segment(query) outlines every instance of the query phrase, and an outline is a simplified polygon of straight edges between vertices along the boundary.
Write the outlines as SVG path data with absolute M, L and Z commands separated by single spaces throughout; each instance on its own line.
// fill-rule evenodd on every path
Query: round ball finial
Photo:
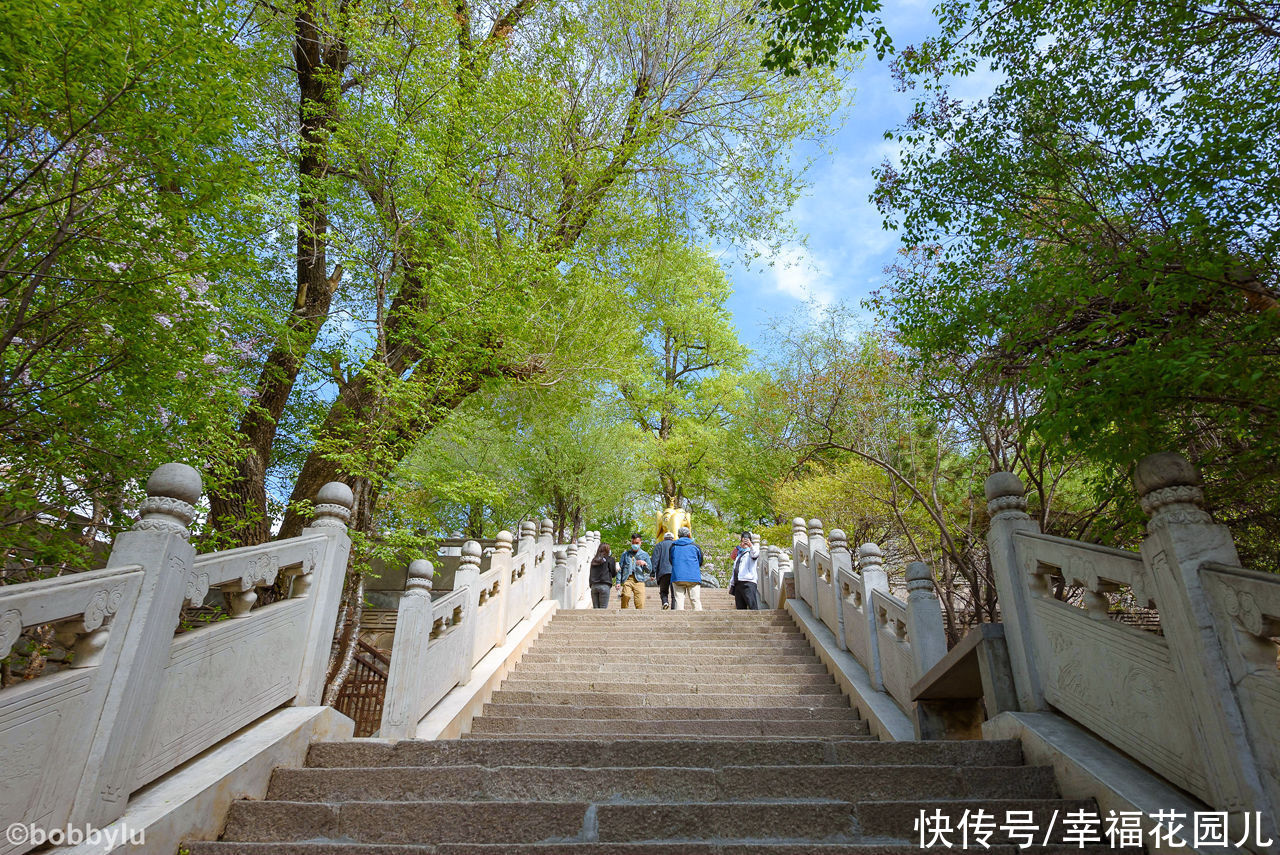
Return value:
M 548 518 L 544 518 L 540 524 L 540 532 L 541 536 L 549 536 L 553 534 L 554 526 L 553 521 Z
M 906 579 L 908 591 L 932 591 L 934 584 L 933 574 L 928 564 L 918 561 L 908 563 L 906 570 Z
M 433 565 L 427 559 L 415 559 L 409 563 L 407 586 L 411 588 L 417 588 L 430 591 L 432 587 L 432 581 L 434 573 Z
M 1014 518 L 1022 519 L 1026 517 L 1027 500 L 1025 498 L 1025 487 L 1017 476 L 1010 472 L 995 472 L 986 479 L 984 486 L 988 512 L 995 518 L 1007 513 Z
M 354 506 L 354 497 L 353 492 L 349 486 L 342 482 L 335 481 L 327 483 L 317 492 L 316 499 L 317 503 L 334 504 L 350 509 Z
M 567 565 L 568 554 L 566 549 L 554 549 L 554 561 L 557 566 Z
M 808 521 L 808 527 L 811 534 L 816 533 L 821 534 L 823 530 L 823 521 L 819 519 L 815 518 Z
M 461 546 L 461 563 L 466 564 L 479 564 L 482 552 L 481 546 L 476 540 L 468 540 Z
M 168 463 L 156 468 L 146 483 L 147 498 L 140 505 L 140 519 L 132 528 L 136 531 L 153 531 L 176 534 L 183 539 L 189 539 L 190 533 L 187 527 L 196 517 L 194 504 L 199 500 L 202 490 L 202 482 L 199 473 L 191 467 L 180 463 Z
M 831 549 L 839 549 L 848 550 L 847 534 L 842 529 L 837 528 L 832 530 L 829 537 L 829 542 Z
M 985 497 L 989 502 L 1001 497 L 1011 496 L 1022 497 L 1025 493 L 1025 487 L 1017 476 L 1010 472 L 995 472 L 987 478 L 984 484 Z
M 863 569 L 873 567 L 878 567 L 883 564 L 883 553 L 880 547 L 874 543 L 869 542 L 861 545 L 858 550 L 858 566 Z
M 353 492 L 347 484 L 335 481 L 324 484 L 317 493 L 313 520 L 310 527 L 327 528 L 345 528 L 350 518 L 354 502 Z
M 192 505 L 198 502 L 202 493 L 202 480 L 198 471 L 192 467 L 181 463 L 171 462 L 162 465 L 153 471 L 146 484 L 146 492 L 149 497 L 174 499 Z
M 1212 518 L 1199 507 L 1205 502 L 1198 471 L 1184 456 L 1171 452 L 1163 452 L 1146 456 L 1136 465 L 1134 481 L 1143 511 L 1152 517 L 1147 529 L 1154 532 L 1154 527 L 1170 522 L 1190 524 L 1209 524 Z
M 497 535 L 496 540 L 495 551 L 500 552 L 510 553 L 513 548 L 514 539 L 512 533 L 502 529 Z
M 1167 488 L 1188 486 L 1199 487 L 1202 483 L 1199 473 L 1193 465 L 1183 456 L 1174 452 L 1161 452 L 1146 456 L 1137 463 L 1134 479 L 1135 487 L 1140 496 L 1144 496 L 1155 490 Z
M 806 523 L 804 519 L 800 517 L 795 517 L 792 522 L 793 530 L 799 530 L 801 531 L 807 529 Z
M 520 525 L 520 535 L 521 539 L 531 538 L 536 540 L 538 527 L 534 521 L 530 520 L 523 520 Z

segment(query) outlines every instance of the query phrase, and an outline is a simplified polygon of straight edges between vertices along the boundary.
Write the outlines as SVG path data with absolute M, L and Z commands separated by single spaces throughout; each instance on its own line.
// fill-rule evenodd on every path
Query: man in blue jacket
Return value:
M 693 541 L 689 527 L 681 527 L 678 532 L 679 537 L 673 542 L 670 551 L 670 558 L 672 569 L 672 582 L 675 589 L 675 610 L 683 610 L 686 598 L 692 603 L 693 610 L 702 610 L 700 599 L 701 569 L 705 559 L 701 548 Z
M 674 603 L 674 593 L 671 583 L 671 575 L 670 550 L 675 538 L 675 534 L 669 531 L 664 533 L 663 540 L 656 544 L 653 555 L 653 568 L 656 574 L 662 609 L 669 609 Z
M 636 609 L 644 609 L 645 586 L 650 574 L 650 557 L 641 547 L 641 535 L 635 532 L 631 537 L 630 547 L 622 552 L 619 561 L 619 578 L 621 585 L 621 607 L 626 610 L 633 602 Z

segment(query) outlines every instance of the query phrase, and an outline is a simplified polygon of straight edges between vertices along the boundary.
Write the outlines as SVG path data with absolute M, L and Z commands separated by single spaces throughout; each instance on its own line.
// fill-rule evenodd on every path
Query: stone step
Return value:
M 464 765 L 507 766 L 518 765 L 545 766 L 605 767 L 617 765 L 621 758 L 643 757 L 646 766 L 700 767 L 844 764 L 866 766 L 942 765 L 972 767 L 1008 767 L 1022 764 L 1021 745 L 1015 740 L 902 742 L 870 742 L 842 739 L 785 739 L 713 744 L 699 740 L 625 738 L 613 740 L 563 739 L 555 742 L 497 737 L 480 740 L 405 740 L 393 743 L 375 742 L 318 742 L 310 746 L 306 765 L 311 768 L 337 768 L 383 766 L 411 766 L 424 767 Z
M 335 769 L 277 769 L 272 777 L 267 799 L 294 802 L 479 800 L 484 801 L 535 800 L 541 802 L 582 801 L 661 801 L 674 803 L 798 799 L 847 800 L 852 801 L 906 799 L 1050 799 L 1056 796 L 1052 772 L 1048 767 L 1002 767 L 981 769 L 943 766 L 741 766 L 716 769 L 637 766 L 605 768 L 551 767 L 489 767 L 471 765 L 439 767 L 378 767 Z
M 737 694 L 754 693 L 761 695 L 818 694 L 838 691 L 829 677 L 825 681 L 806 684 L 792 681 L 772 683 L 753 682 L 749 684 L 720 681 L 709 681 L 705 684 L 673 680 L 669 682 L 647 683 L 634 680 L 621 681 L 565 680 L 550 678 L 535 678 L 525 679 L 514 673 L 500 688 L 505 691 L 525 691 L 532 692 L 547 691 L 572 692 L 581 694 L 605 692 L 609 693 L 642 694 L 648 691 L 654 686 L 660 687 L 664 694 L 689 693 Z M 730 691 L 736 687 L 741 691 Z
M 494 692 L 491 701 L 495 703 L 522 703 L 567 705 L 581 707 L 594 706 L 669 707 L 692 706 L 734 708 L 752 708 L 762 703 L 760 695 L 752 693 L 674 691 L 664 685 L 660 693 L 649 687 L 633 692 L 598 693 L 550 689 L 514 690 L 504 687 Z M 850 701 L 833 686 L 829 691 L 795 696 L 794 702 L 805 707 L 850 707 Z
M 361 843 L 436 844 L 449 842 L 518 844 L 593 838 L 602 842 L 642 841 L 652 839 L 700 840 L 735 839 L 739 840 L 853 838 L 853 805 L 847 801 L 801 800 L 784 803 L 755 802 L 590 804 L 586 802 L 485 801 L 487 802 L 431 801 L 349 801 L 338 803 L 275 801 L 239 801 L 232 803 L 222 839 L 260 842 L 330 840 Z
M 678 636 L 685 633 L 702 637 L 721 635 L 740 637 L 767 637 L 800 635 L 800 630 L 793 624 L 722 623 L 718 621 L 690 621 L 678 627 L 666 619 L 636 624 L 620 621 L 596 624 L 587 624 L 581 621 L 559 625 L 554 621 L 539 634 L 538 639 L 570 635 L 599 636 L 622 634 L 653 637 L 660 634 L 664 636 Z
M 771 720 L 765 721 L 754 718 L 730 719 L 696 719 L 640 720 L 568 718 L 530 718 L 487 715 L 473 720 L 470 735 L 475 736 L 496 734 L 507 735 L 601 737 L 624 737 L 630 735 L 709 737 L 789 737 L 865 735 L 869 732 L 865 720 L 846 721 L 814 719 Z
M 517 667 L 507 679 L 511 682 L 543 681 L 556 684 L 581 683 L 592 685 L 663 684 L 692 684 L 703 688 L 715 686 L 753 687 L 759 685 L 812 687 L 810 686 L 834 686 L 834 680 L 829 673 L 794 673 L 789 671 L 760 673 L 747 670 L 737 674 L 714 671 L 709 673 L 687 672 L 681 675 L 671 673 L 661 668 L 612 668 L 585 670 L 563 666 L 544 667 Z
M 571 712 L 585 719 L 628 719 L 642 721 L 652 721 L 676 719 L 704 719 L 709 720 L 742 718 L 746 716 L 761 720 L 795 720 L 800 719 L 845 720 L 859 720 L 856 711 L 849 707 L 751 707 L 747 713 L 744 708 L 692 707 L 688 706 L 656 707 L 597 706 L 593 707 L 575 707 Z M 563 704 L 543 704 L 491 703 L 485 705 L 483 714 L 513 717 L 538 718 L 564 718 L 567 712 Z
M 435 846 L 317 842 L 253 843 L 248 842 L 200 841 L 186 844 L 189 855 L 955 855 L 957 847 L 921 847 L 911 844 L 877 842 L 867 843 L 802 843 L 767 841 L 731 842 L 609 843 L 587 842 L 567 842 L 520 844 L 484 844 L 448 843 Z M 1020 847 L 996 845 L 980 851 L 988 855 L 1134 855 L 1136 849 L 1113 850 L 1097 847 Z
M 658 671 L 673 675 L 707 672 L 707 663 L 691 663 L 686 659 L 669 663 L 654 663 L 643 657 L 625 661 L 587 657 L 568 661 L 546 661 L 542 658 L 532 660 L 527 654 L 520 662 L 517 669 L 523 674 L 545 669 L 550 673 L 603 671 L 625 673 L 629 669 L 636 668 L 648 671 Z M 758 663 L 744 657 L 743 661 L 734 664 L 745 672 L 757 674 L 827 674 L 827 669 L 823 664 L 805 658 L 792 664 L 772 663 Z
M 692 611 L 680 611 L 646 608 L 642 609 L 628 609 L 596 610 L 586 609 L 558 611 L 553 622 L 556 626 L 585 625 L 601 625 L 616 626 L 625 621 L 639 621 L 661 622 L 663 626 L 689 625 L 698 626 L 717 625 L 721 626 L 754 625 L 771 625 L 795 627 L 795 621 L 784 611 L 730 611 L 708 616 Z
M 802 638 L 791 638 L 767 644 L 751 645 L 741 645 L 716 641 L 694 644 L 686 640 L 658 638 L 635 644 L 606 640 L 592 643 L 560 644 L 536 642 L 533 648 L 541 652 L 573 653 L 588 652 L 603 654 L 635 653 L 639 652 L 677 654 L 692 656 L 711 654 L 717 655 L 750 654 L 808 653 L 813 654 L 812 646 Z
M 734 654 L 714 655 L 704 655 L 701 650 L 692 661 L 688 654 L 669 654 L 635 651 L 607 656 L 589 652 L 553 652 L 549 649 L 539 649 L 534 647 L 519 660 L 519 664 L 530 663 L 557 663 L 570 664 L 579 662 L 588 663 L 612 662 L 621 663 L 644 663 L 656 665 L 679 665 L 700 670 L 708 666 L 778 666 L 787 668 L 820 664 L 812 650 L 788 654 L 739 652 Z
M 702 645 L 741 646 L 750 649 L 782 643 L 807 643 L 805 637 L 797 631 L 783 629 L 775 631 L 750 633 L 689 631 L 673 634 L 642 630 L 636 631 L 564 631 L 549 635 L 539 635 L 537 645 L 554 645 L 568 648 L 604 644 L 613 646 L 634 645 L 643 648 L 649 646 L 698 646 Z

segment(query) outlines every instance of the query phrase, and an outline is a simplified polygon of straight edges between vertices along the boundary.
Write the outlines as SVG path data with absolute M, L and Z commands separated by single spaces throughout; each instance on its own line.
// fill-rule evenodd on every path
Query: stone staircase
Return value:
M 942 810 L 957 823 L 966 810 L 984 809 L 997 825 L 988 852 L 1081 852 L 1077 847 L 1054 844 L 1018 849 L 998 829 L 1008 810 L 1032 811 L 1041 836 L 1056 816 L 1059 830 L 1068 811 L 1096 810 L 1094 803 L 1058 800 L 1050 769 L 1023 766 L 1017 742 L 875 742 L 785 611 L 733 612 L 727 592 L 707 590 L 702 613 L 649 609 L 558 612 L 461 740 L 323 743 L 312 746 L 306 768 L 276 770 L 266 800 L 234 803 L 221 842 L 190 843 L 190 855 L 319 855 L 463 855 L 469 853 L 632 855 L 801 855 L 894 855 L 953 849 L 920 849 L 916 824 L 922 810 Z

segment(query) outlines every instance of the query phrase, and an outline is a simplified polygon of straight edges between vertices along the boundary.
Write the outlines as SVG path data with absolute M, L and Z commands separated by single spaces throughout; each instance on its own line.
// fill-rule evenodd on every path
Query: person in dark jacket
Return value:
M 669 609 L 673 605 L 674 599 L 671 583 L 671 573 L 670 550 L 675 538 L 674 532 L 666 532 L 662 541 L 655 545 L 653 555 L 653 565 L 657 579 L 662 609 Z
M 682 526 L 678 532 L 679 537 L 673 542 L 670 551 L 673 584 L 675 588 L 675 610 L 683 610 L 686 598 L 692 603 L 693 610 L 703 610 L 700 600 L 701 570 L 705 558 L 701 549 L 692 539 L 690 529 Z
M 610 592 L 616 580 L 617 570 L 616 560 L 611 556 L 611 549 L 606 543 L 601 543 L 595 556 L 592 560 L 590 568 L 589 580 L 594 608 L 601 609 L 608 608 Z

